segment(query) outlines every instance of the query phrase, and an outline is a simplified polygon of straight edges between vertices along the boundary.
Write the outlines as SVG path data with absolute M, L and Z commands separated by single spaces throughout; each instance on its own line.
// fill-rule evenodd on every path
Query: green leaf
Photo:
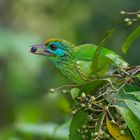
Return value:
M 103 40 L 99 43 L 94 55 L 92 59 L 92 66 L 90 66 L 94 68 L 94 72 L 96 72 L 98 67 L 98 66 L 99 61 L 98 63 L 99 59 L 98 59 L 102 48 L 106 43 L 107 41 L 113 33 L 115 30 L 114 28 L 106 32 Z
M 99 56 L 98 59 L 98 66 L 96 67 L 96 71 L 94 71 L 97 75 L 98 77 L 102 77 L 107 74 L 107 75 L 111 75 L 109 74 L 112 73 L 111 69 L 110 68 L 113 63 L 114 65 L 114 63 L 111 59 L 106 56 Z M 114 71 L 113 68 L 112 70 Z
M 121 114 L 123 118 L 127 124 L 135 139 L 136 140 L 140 140 L 140 122 L 137 118 L 131 111 L 130 109 L 122 107 L 119 106 L 119 109 Z
M 139 73 L 136 75 L 134 76 L 140 80 L 140 75 Z
M 126 39 L 123 44 L 121 48 L 122 48 L 122 52 L 126 54 L 127 51 L 132 44 L 139 35 L 140 37 L 140 26 L 138 26 Z
M 70 91 L 71 95 L 73 99 L 74 101 L 76 96 L 77 97 L 79 93 L 80 89 L 78 88 L 72 88 Z
M 98 79 L 94 81 L 89 83 L 86 85 L 85 85 L 81 88 L 79 93 L 82 94 L 80 93 L 85 92 L 87 94 L 91 93 L 92 94 L 94 95 L 99 88 L 108 83 L 108 81 L 104 79 L 99 79 L 98 81 Z
M 140 122 L 140 102 L 132 100 L 125 100 L 125 102 L 128 107 L 139 120 Z
M 125 91 L 126 93 L 131 92 L 133 92 L 140 91 L 140 87 L 139 87 L 135 85 L 131 85 L 133 84 L 129 85 L 131 84 L 125 86 Z
M 126 92 L 126 94 L 134 95 L 140 102 L 140 91 L 135 91 L 133 92 Z
M 70 128 L 70 133 L 69 140 L 83 140 L 81 136 L 77 131 L 78 129 L 83 128 L 81 127 L 87 123 L 87 113 L 83 110 L 79 112 L 73 117 Z
M 105 34 L 102 41 L 98 44 L 98 46 L 102 46 L 103 47 L 106 43 L 110 37 L 111 37 L 115 30 L 115 28 L 111 28 L 113 29 L 108 30 Z

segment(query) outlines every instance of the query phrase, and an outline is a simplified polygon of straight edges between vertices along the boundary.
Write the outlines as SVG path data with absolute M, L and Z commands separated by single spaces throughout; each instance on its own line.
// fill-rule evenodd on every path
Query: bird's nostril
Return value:
M 37 51 L 37 47 L 33 46 L 31 49 L 31 53 L 32 51 L 33 53 Z

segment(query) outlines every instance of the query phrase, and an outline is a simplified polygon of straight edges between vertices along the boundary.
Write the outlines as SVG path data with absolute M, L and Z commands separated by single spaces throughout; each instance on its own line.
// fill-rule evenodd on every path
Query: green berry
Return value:
M 67 93 L 67 90 L 63 89 L 65 90 L 62 90 L 63 93 Z
M 139 18 L 140 20 L 140 14 L 137 14 L 137 18 Z
M 86 95 L 83 91 L 82 96 L 83 99 L 84 97 L 85 99 Z
M 73 115 L 76 114 L 76 110 L 73 110 L 72 113 Z
M 80 61 L 77 61 L 76 64 L 79 65 L 80 65 Z
M 85 107 L 85 104 L 83 103 L 81 103 L 81 107 Z
M 111 136 L 107 133 L 104 133 L 104 138 L 105 138 L 109 139 L 110 137 Z
M 104 133 L 104 131 L 100 130 L 99 133 L 99 135 L 103 135 Z
M 80 68 L 80 65 L 78 65 L 77 68 Z
M 54 92 L 56 91 L 53 89 L 48 90 L 53 93 Z
M 89 122 L 90 120 L 91 122 L 93 118 L 90 114 L 88 117 Z
M 77 99 L 81 101 L 82 98 L 78 96 Z
M 127 128 L 127 124 L 125 122 L 122 126 L 122 129 L 126 129 Z
M 77 129 L 77 132 L 80 133 L 82 131 L 79 129 Z
M 88 129 L 87 129 L 83 132 L 88 133 Z
M 82 126 L 84 130 L 86 127 L 86 125 L 85 125 Z
M 91 109 L 92 107 L 92 105 L 90 104 L 88 104 L 88 108 Z
M 111 120 L 111 123 L 115 124 L 116 123 L 115 120 Z
M 120 130 L 120 134 L 123 135 L 127 134 L 126 133 L 125 130 Z
M 83 138 L 81 139 L 85 139 L 86 138 L 85 135 L 80 136 Z
M 125 12 L 123 11 L 121 11 L 120 14 L 125 14 Z
M 99 105 L 102 106 L 104 104 L 100 102 Z
M 125 18 L 124 20 L 125 22 L 129 22 L 131 20 L 129 18 Z
M 110 138 L 110 135 L 108 134 L 106 134 L 106 138 Z
M 127 25 L 129 26 L 132 25 L 132 21 L 128 21 Z
M 105 107 L 106 112 L 109 108 L 108 106 L 105 106 Z
M 97 136 L 99 134 L 96 132 L 95 131 L 94 136 Z
M 90 99 L 92 100 L 90 101 L 95 101 L 95 97 L 93 96 L 92 95 Z

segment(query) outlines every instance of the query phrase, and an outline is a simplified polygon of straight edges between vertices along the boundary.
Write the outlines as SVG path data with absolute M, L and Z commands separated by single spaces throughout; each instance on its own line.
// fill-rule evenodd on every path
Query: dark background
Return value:
M 0 139 L 9 140 L 22 140 L 27 139 L 31 140 L 38 139 L 57 140 L 67 139 L 67 127 L 63 129 L 56 135 L 52 135 L 52 131 L 59 123 L 58 127 L 65 122 L 67 122 L 71 118 L 69 106 L 69 101 L 61 94 L 48 94 L 49 89 L 57 87 L 69 82 L 64 78 L 46 58 L 33 55 L 29 53 L 30 47 L 33 44 L 40 43 L 49 38 L 58 38 L 65 39 L 75 44 L 92 43 L 97 44 L 103 38 L 104 32 L 114 27 L 116 28 L 116 32 L 105 46 L 115 51 L 125 59 L 131 65 L 140 65 L 140 39 L 137 39 L 126 55 L 123 55 L 121 51 L 121 45 L 127 36 L 138 26 L 140 22 L 136 22 L 128 27 L 124 21 L 125 16 L 120 15 L 120 11 L 136 11 L 140 9 L 140 0 L 110 0 L 106 1 L 100 0 L 0 0 Z

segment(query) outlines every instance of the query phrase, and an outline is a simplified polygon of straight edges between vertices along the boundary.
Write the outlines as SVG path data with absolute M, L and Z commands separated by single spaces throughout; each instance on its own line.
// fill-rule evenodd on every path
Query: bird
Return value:
M 113 51 L 107 48 L 103 47 L 100 50 L 100 52 L 97 60 L 93 60 L 98 46 L 93 44 L 88 44 L 76 45 L 72 43 L 62 39 L 48 39 L 48 40 L 41 44 L 36 44 L 31 46 L 30 52 L 37 55 L 42 55 L 47 57 L 65 77 L 75 84 L 84 84 L 98 78 L 102 78 L 110 76 L 115 73 L 118 69 L 122 69 L 128 67 L 128 63 L 121 58 L 123 57 L 121 57 Z M 98 65 L 94 65 L 95 62 L 98 61 Z

